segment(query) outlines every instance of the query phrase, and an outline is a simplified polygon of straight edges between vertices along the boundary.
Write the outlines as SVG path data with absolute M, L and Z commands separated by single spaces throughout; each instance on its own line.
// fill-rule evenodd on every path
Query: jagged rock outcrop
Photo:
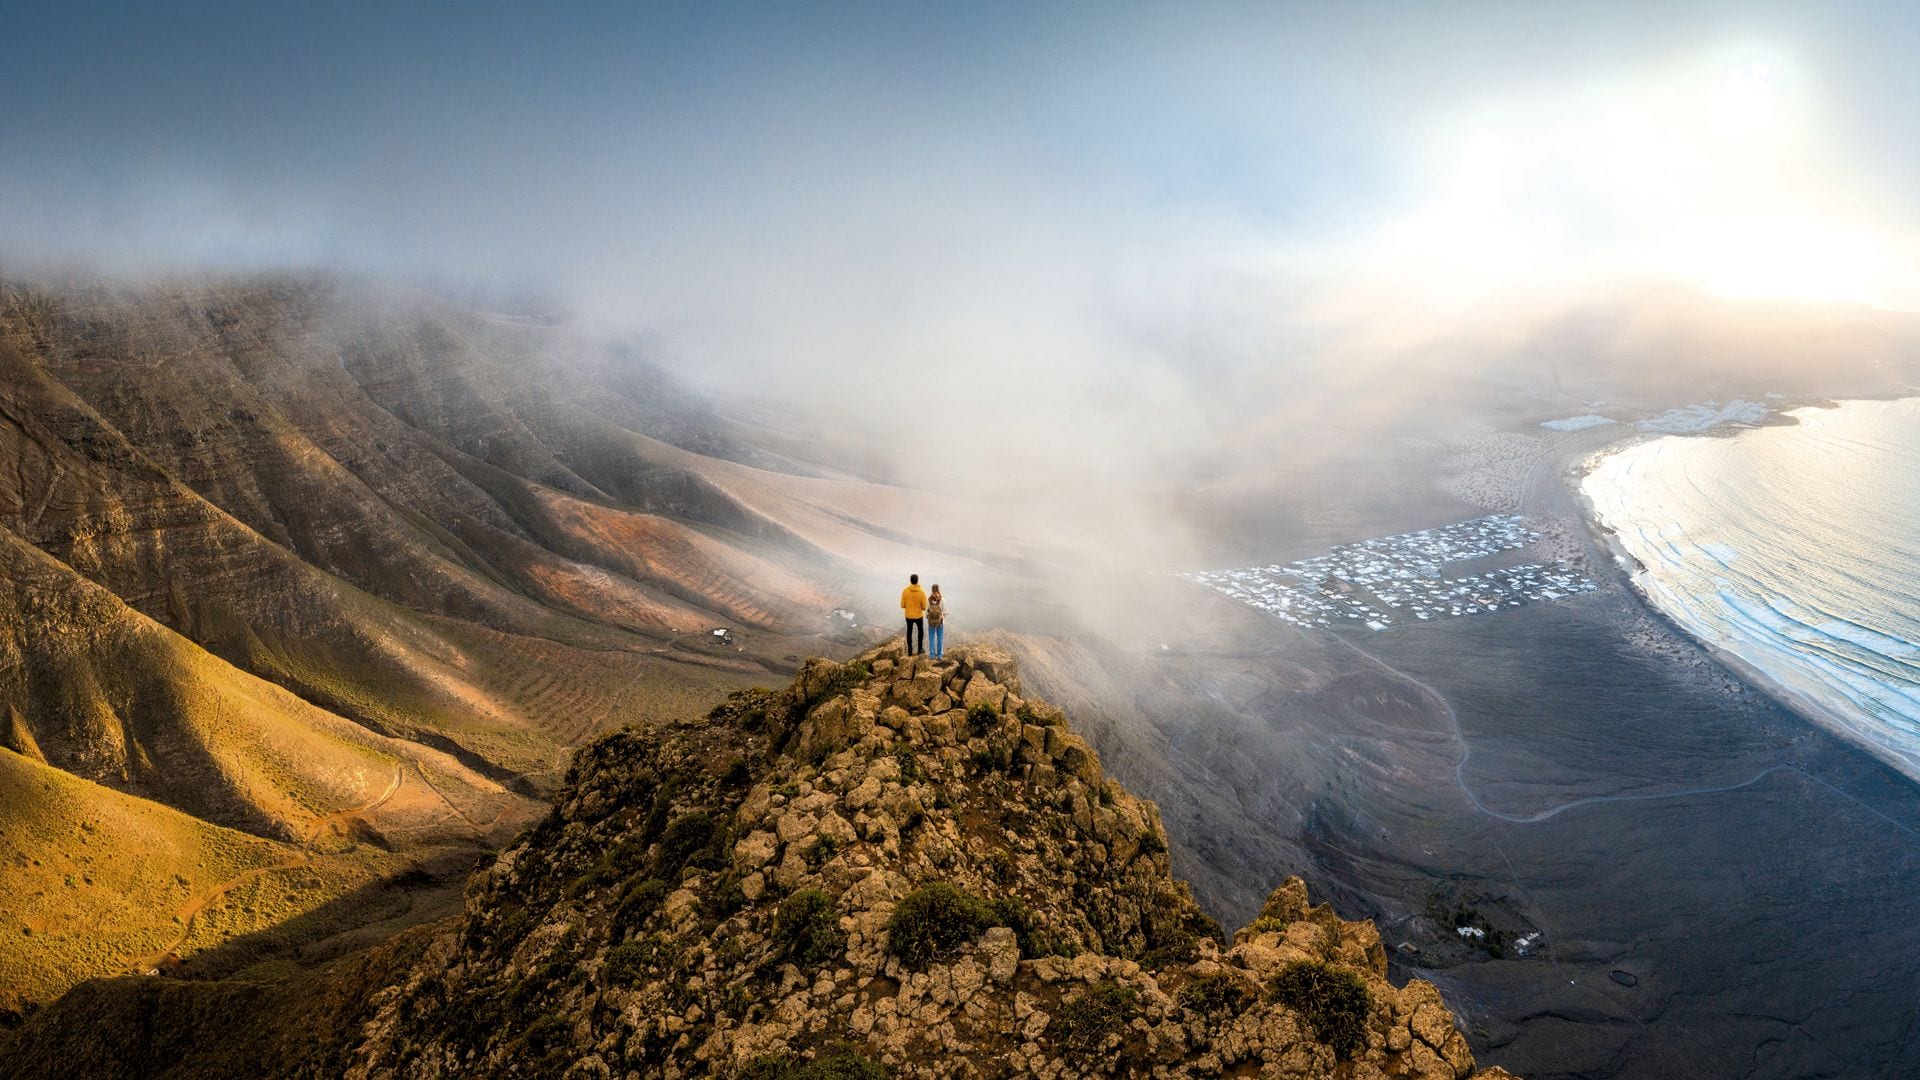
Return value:
M 703 724 L 613 734 L 580 752 L 555 811 L 470 884 L 466 915 L 430 944 L 404 980 L 372 997 L 345 1064 L 352 1076 L 1038 1076 L 1505 1077 L 1499 1068 L 1475 1073 L 1466 1042 L 1431 984 L 1390 985 L 1376 928 L 1311 905 L 1298 878 L 1275 889 L 1259 919 L 1226 941 L 1170 870 L 1158 811 L 1106 778 L 1095 753 L 1048 704 L 1024 698 L 1010 656 L 988 647 L 956 648 L 945 661 L 903 657 L 895 644 L 846 665 L 811 660 L 788 691 L 739 693 Z

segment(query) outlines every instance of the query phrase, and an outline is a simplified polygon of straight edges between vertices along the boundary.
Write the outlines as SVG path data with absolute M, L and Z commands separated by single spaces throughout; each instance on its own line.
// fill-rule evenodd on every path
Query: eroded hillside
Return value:
M 902 548 L 893 521 L 848 513 L 864 485 L 758 449 L 655 368 L 555 330 L 317 277 L 116 287 L 0 288 L 0 742 L 15 774 L 49 766 L 83 783 L 58 782 L 83 838 L 64 845 L 27 826 L 43 810 L 21 784 L 0 805 L 0 889 L 24 898 L 0 934 L 0 983 L 14 1003 L 44 999 L 80 977 L 167 965 L 317 911 L 330 932 L 356 923 L 340 906 L 396 877 L 433 876 L 484 854 L 539 814 L 573 746 L 641 717 L 695 717 L 730 690 L 789 672 L 797 656 L 822 651 L 835 608 L 870 561 Z M 181 842 L 157 844 L 152 881 L 134 887 L 129 907 L 68 870 L 81 842 L 117 858 L 143 850 L 152 838 L 109 828 L 124 795 L 174 811 Z M 196 851 L 204 830 L 229 830 L 286 848 L 239 891 Z M 155 949 L 149 926 L 172 928 L 173 946 Z

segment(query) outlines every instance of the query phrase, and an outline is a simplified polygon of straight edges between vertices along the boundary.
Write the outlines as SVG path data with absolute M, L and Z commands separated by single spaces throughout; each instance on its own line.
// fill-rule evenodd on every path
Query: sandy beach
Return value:
M 1584 482 L 1606 457 L 1654 439 L 1672 437 L 1730 437 L 1751 426 L 1775 426 L 1797 424 L 1796 410 L 1809 408 L 1834 409 L 1845 403 L 1822 399 L 1799 403 L 1781 404 L 1757 425 L 1742 424 L 1679 436 L 1640 432 L 1618 439 L 1584 457 L 1568 470 L 1568 490 L 1576 501 L 1590 540 L 1607 555 L 1608 572 L 1648 615 L 1673 635 L 1683 639 L 1743 683 L 1764 694 L 1803 719 L 1860 747 L 1920 783 L 1914 761 L 1862 732 L 1859 720 L 1768 672 L 1711 637 L 1698 632 L 1664 609 L 1639 579 L 1649 570 L 1625 545 L 1587 491 Z

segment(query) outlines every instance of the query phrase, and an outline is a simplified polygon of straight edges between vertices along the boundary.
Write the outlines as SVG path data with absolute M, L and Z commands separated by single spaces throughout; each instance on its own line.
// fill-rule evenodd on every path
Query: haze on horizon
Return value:
M 133 1067 L 403 1071 L 781 1070 L 851 1034 L 899 1063 L 929 1047 L 966 1050 L 983 1070 L 1088 1043 L 1117 1063 L 1366 1071 L 1302 1040 L 1318 1021 L 1266 1008 L 1297 958 L 1365 963 L 1370 988 L 1432 983 L 1364 1006 L 1368 1061 L 1410 1074 L 1465 1074 L 1465 1050 L 1530 1078 L 1891 1075 L 1920 1057 L 1912 956 L 1920 955 L 1920 789 L 1871 728 L 1825 717 L 1671 606 L 1578 478 L 1620 447 L 1717 443 L 1722 480 L 1674 471 L 1713 526 L 1730 498 L 1773 527 L 1731 539 L 1648 500 L 1641 542 L 1702 552 L 1695 592 L 1823 671 L 1841 641 L 1894 681 L 1903 624 L 1848 614 L 1911 589 L 1912 441 L 1833 439 L 1826 472 L 1739 449 L 1817 430 L 1792 412 L 1841 398 L 1920 399 L 1920 10 L 1891 3 L 1068 3 L 1049 4 L 421 3 L 15 5 L 0 40 L 0 735 L 0 892 L 0 1076 L 29 1053 L 51 1077 L 106 1059 Z M 939 876 L 1022 934 L 962 957 L 991 999 L 889 961 L 909 892 Z M 952 599 L 944 631 L 969 666 L 829 668 L 899 634 L 894 601 L 909 573 Z M 1248 947 L 1225 964 L 1164 901 L 1185 889 Z M 794 952 L 788 911 L 818 883 L 802 933 L 848 929 L 830 969 Z M 1073 981 L 1142 978 L 1133 1019 Z M 861 991 L 793 1015 L 794 976 Z M 1838 599 L 1773 607 L 1769 568 Z M 1223 1028 L 1198 1017 L 1242 994 L 1267 1018 Z M 1376 920 L 1353 939 L 1325 935 L 1327 911 Z M 932 997 L 999 1033 L 928 1020 Z M 1139 893 L 1086 892 L 1147 863 Z M 647 730 L 699 733 L 682 751 Z
M 1917 306 L 1920 88 L 1902 47 L 1920 16 L 1894 4 L 1496 4 L 895 6 L 575 5 L 540 12 L 503 5 L 59 5 L 15 13 L 0 64 L 0 272 L 331 267 L 460 289 L 552 297 L 587 325 L 645 338 L 708 388 L 740 385 L 869 424 L 882 444 L 906 433 L 890 406 L 906 397 L 995 414 L 979 431 L 1030 439 L 1011 456 L 976 447 L 1001 472 L 1030 456 L 1073 455 L 1126 475 L 1157 451 L 1128 436 L 1150 423 L 1167 444 L 1206 433 L 1222 420 L 1206 385 L 1224 373 L 1272 363 L 1333 378 L 1354 355 L 1392 358 L 1498 320 L 1603 301 L 1652 284 L 1747 300 Z

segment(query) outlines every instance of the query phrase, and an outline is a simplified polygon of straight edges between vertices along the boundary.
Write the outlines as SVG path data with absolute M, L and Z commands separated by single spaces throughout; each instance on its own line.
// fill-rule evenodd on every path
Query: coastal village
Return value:
M 1401 623 L 1490 613 L 1589 592 L 1596 586 L 1570 566 L 1530 561 L 1453 578 L 1443 574 L 1446 565 L 1482 559 L 1523 548 L 1541 539 L 1520 515 L 1503 514 L 1338 546 L 1326 554 L 1285 564 L 1188 573 L 1181 576 L 1296 625 L 1318 629 L 1354 623 L 1376 631 Z

